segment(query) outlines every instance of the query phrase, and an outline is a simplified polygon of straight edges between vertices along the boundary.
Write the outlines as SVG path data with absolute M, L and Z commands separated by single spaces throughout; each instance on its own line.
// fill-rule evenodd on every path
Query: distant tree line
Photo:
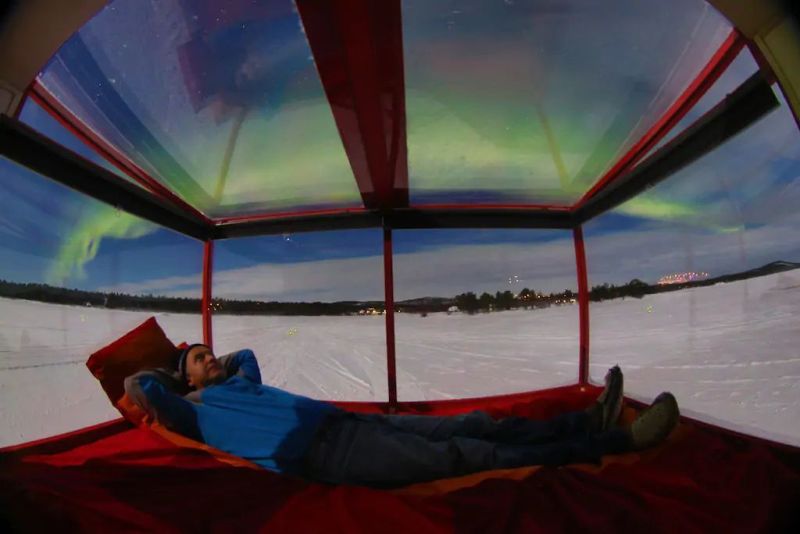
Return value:
M 0 280 L 0 296 L 10 298 L 31 300 L 59 304 L 98 307 L 113 309 L 159 311 L 183 313 L 201 313 L 202 301 L 198 298 L 185 298 L 147 295 L 137 296 L 111 292 L 107 293 L 70 289 L 35 283 L 18 283 Z M 365 307 L 383 307 L 383 302 L 366 302 L 346 301 L 333 303 L 313 302 L 267 302 L 247 300 L 213 299 L 210 307 L 217 313 L 241 314 L 300 315 L 339 315 L 356 314 Z
M 61 304 L 98 307 L 113 309 L 200 313 L 202 304 L 201 299 L 146 295 L 140 296 L 69 289 L 37 283 L 19 283 L 0 280 L 0 297 L 14 298 Z M 462 293 L 452 298 L 428 297 L 395 302 L 395 310 L 402 313 L 425 313 L 450 311 L 456 308 L 462 312 L 473 313 L 521 309 L 535 309 L 578 302 L 578 295 L 570 290 L 547 294 L 525 288 L 516 294 L 509 290 L 477 294 L 473 292 Z M 366 313 L 384 313 L 384 301 L 294 302 L 268 302 L 251 300 L 213 299 L 210 306 L 214 313 L 252 315 L 353 315 Z M 641 298 L 645 295 L 711 285 L 722 282 L 730 282 L 799 268 L 800 264 L 783 261 L 777 261 L 755 269 L 708 279 L 665 285 L 650 285 L 636 278 L 620 286 L 606 283 L 592 287 L 589 293 L 589 300 L 596 301 L 629 297 Z
M 642 298 L 646 294 L 657 292 L 659 288 L 665 288 L 669 286 L 650 285 L 638 279 L 632 279 L 629 283 L 618 286 L 606 283 L 599 285 L 593 286 L 589 294 L 590 301 L 600 301 L 604 300 L 628 297 Z
M 71 289 L 36 283 L 17 283 L 0 280 L 0 296 L 60 304 L 103 307 L 114 309 L 126 309 L 137 310 L 141 309 L 190 313 L 197 313 L 200 308 L 198 299 L 172 297 L 142 296 L 132 296 L 119 293 L 105 293 Z
M 502 292 L 498 291 L 494 294 L 483 292 L 479 296 L 473 292 L 467 292 L 455 296 L 454 303 L 460 311 L 468 313 L 509 310 L 514 309 L 526 309 L 545 308 L 550 306 L 573 303 L 577 298 L 577 294 L 570 290 L 557 293 L 545 294 L 524 288 L 517 295 L 508 290 Z
M 577 302 L 578 295 L 570 290 L 548 294 L 524 288 L 516 295 L 510 291 L 497 292 L 493 295 L 485 291 L 479 296 L 473 292 L 468 292 L 457 295 L 451 300 L 439 299 L 443 301 L 422 311 L 447 311 L 448 307 L 454 305 L 462 312 L 472 313 L 518 309 L 533 309 L 573 303 Z M 641 298 L 646 295 L 680 290 L 695 287 L 711 286 L 717 283 L 733 282 L 800 268 L 800 264 L 784 261 L 776 261 L 757 268 L 707 279 L 668 284 L 649 284 L 636 278 L 625 284 L 617 285 L 607 283 L 593 286 L 589 292 L 589 301 L 599 301 L 629 297 Z M 416 311 L 411 309 L 406 311 Z

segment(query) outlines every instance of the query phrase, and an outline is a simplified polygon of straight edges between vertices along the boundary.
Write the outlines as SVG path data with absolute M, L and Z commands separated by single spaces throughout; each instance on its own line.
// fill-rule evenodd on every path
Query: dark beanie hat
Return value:
M 178 357 L 178 363 L 177 367 L 180 378 L 185 382 L 187 381 L 186 374 L 186 360 L 189 353 L 192 349 L 199 346 L 208 347 L 208 346 L 202 343 L 194 343 L 181 350 L 181 351 Z

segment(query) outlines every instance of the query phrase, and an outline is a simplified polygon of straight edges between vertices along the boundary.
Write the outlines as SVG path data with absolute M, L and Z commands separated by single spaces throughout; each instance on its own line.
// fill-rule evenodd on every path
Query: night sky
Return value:
M 572 203 L 656 120 L 728 33 L 726 23 L 704 2 L 680 0 L 685 9 L 644 16 L 631 1 L 598 13 L 584 1 L 562 2 L 404 2 L 404 30 L 410 195 L 412 203 L 469 200 Z M 263 12 L 226 13 L 221 19 L 201 10 L 187 13 L 177 1 L 135 10 L 133 2 L 118 0 L 105 9 L 57 53 L 40 78 L 43 84 L 94 129 L 199 208 L 216 215 L 256 207 L 277 210 L 360 205 L 360 197 L 297 17 L 287 1 L 267 1 Z M 590 283 L 625 283 L 636 277 L 650 283 L 667 274 L 692 270 L 719 276 L 779 260 L 800 261 L 800 144 L 794 119 L 782 99 L 782 106 L 741 135 L 643 195 L 585 225 Z M 0 278 L 106 291 L 200 296 L 202 244 L 83 197 L 0 158 Z M 553 230 L 395 231 L 394 236 L 396 299 L 527 288 L 548 292 L 577 288 L 572 233 Z M 217 242 L 213 294 L 218 297 L 288 300 L 346 300 L 383 298 L 381 231 L 374 229 L 280 235 Z M 675 131 L 679 131 L 756 71 L 755 64 L 746 49 Z M 94 162 L 114 170 L 30 101 L 20 119 L 44 134 Z M 234 121 L 242 120 L 222 197 L 211 198 Z M 596 17 L 614 17 L 628 32 L 609 37 Z M 161 72 L 152 68 L 155 54 L 165 63 Z

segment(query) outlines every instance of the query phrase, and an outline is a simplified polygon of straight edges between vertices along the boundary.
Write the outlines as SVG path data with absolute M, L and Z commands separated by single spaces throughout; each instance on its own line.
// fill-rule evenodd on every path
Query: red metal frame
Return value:
M 213 350 L 212 321 L 212 288 L 213 266 L 213 258 L 214 244 L 213 240 L 205 241 L 204 248 L 203 270 L 202 277 L 202 308 L 203 338 L 203 343 Z
M 384 275 L 385 289 L 386 340 L 387 348 L 387 366 L 389 409 L 392 413 L 396 411 L 397 403 L 396 369 L 395 354 L 394 305 L 393 282 L 393 260 L 392 237 L 392 230 L 384 226 L 383 236 Z
M 573 231 L 578 287 L 579 313 L 579 341 L 580 345 L 579 354 L 579 385 L 587 385 L 589 381 L 589 348 L 590 344 L 589 317 L 589 294 L 587 268 L 584 241 L 582 227 L 578 226 Z
M 333 0 L 322 2 L 311 0 L 298 0 L 296 4 L 315 60 L 316 65 L 365 206 L 371 209 L 384 209 L 408 205 L 408 183 L 401 11 L 400 0 Z
M 640 160 L 678 123 L 720 77 L 746 44 L 746 39 L 734 29 L 725 41 L 701 71 L 684 91 L 662 116 L 628 152 L 620 158 L 614 166 L 608 171 L 572 207 L 573 211 L 577 209 L 601 189 L 633 167 Z
M 214 221 L 183 200 L 155 179 L 88 127 L 42 85 L 38 81 L 34 81 L 31 86 L 29 96 L 63 126 L 121 171 L 159 198 L 200 219 L 207 224 L 212 225 Z

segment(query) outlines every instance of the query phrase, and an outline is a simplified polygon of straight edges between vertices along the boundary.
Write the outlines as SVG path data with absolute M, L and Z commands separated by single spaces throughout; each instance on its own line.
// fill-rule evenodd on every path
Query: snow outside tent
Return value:
M 794 507 L 800 495 L 800 230 L 800 37 L 792 14 L 780 1 L 741 4 L 732 0 L 612 1 L 239 0 L 41 1 L 0 7 L 0 508 L 0 525 L 17 531 L 40 528 L 157 530 L 386 531 L 748 531 L 793 530 L 800 520 Z M 257 352 L 264 382 L 360 411 L 447 414 L 483 408 L 496 416 L 545 417 L 589 405 L 607 368 L 618 363 L 626 374 L 627 418 L 664 389 L 676 393 L 684 418 L 667 443 L 653 450 L 606 458 L 602 464 L 496 471 L 387 491 L 316 484 L 268 472 L 157 427 L 123 420 L 101 370 L 85 368 L 90 354 L 132 348 L 128 331 L 157 335 L 153 315 L 172 344 L 204 340 L 220 354 L 248 346 Z

